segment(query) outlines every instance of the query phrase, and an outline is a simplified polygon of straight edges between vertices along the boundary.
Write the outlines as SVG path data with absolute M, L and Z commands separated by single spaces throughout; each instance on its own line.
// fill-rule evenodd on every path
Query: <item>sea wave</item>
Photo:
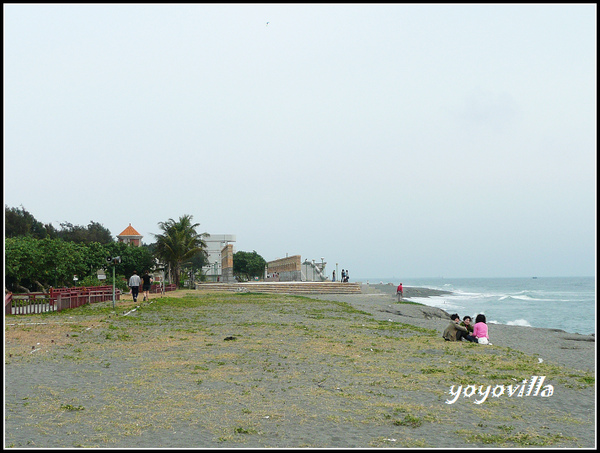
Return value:
M 499 301 L 508 300 L 506 299 L 519 300 L 524 300 L 528 301 L 537 300 L 542 300 L 540 299 L 532 298 L 532 297 L 525 295 L 506 295 L 499 298 Z
M 525 301 L 544 302 L 555 302 L 560 301 L 569 302 L 569 300 L 563 299 L 565 300 L 555 299 L 545 298 L 533 297 L 526 295 L 504 295 L 499 298 L 498 301 L 513 300 Z
M 523 319 L 516 319 L 518 320 L 510 321 L 509 321 L 504 324 L 518 326 L 522 326 L 531 327 L 531 325 L 527 320 Z

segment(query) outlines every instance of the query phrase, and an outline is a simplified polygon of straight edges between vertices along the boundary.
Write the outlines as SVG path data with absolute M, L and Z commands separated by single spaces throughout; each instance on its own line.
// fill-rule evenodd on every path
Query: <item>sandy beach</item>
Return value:
M 440 309 L 395 301 L 395 288 L 384 285 L 364 285 L 362 294 L 301 297 L 280 295 L 184 292 L 137 304 L 129 300 L 120 301 L 115 311 L 105 303 L 53 315 L 11 316 L 5 319 L 5 448 L 411 448 L 594 448 L 596 444 L 595 417 L 595 337 L 527 327 L 489 325 L 493 346 L 443 341 L 441 333 L 449 321 L 448 314 Z M 405 288 L 406 300 L 411 294 L 436 295 L 422 288 Z M 533 381 L 541 387 L 518 393 Z
M 595 353 L 595 336 L 571 333 L 556 329 L 550 329 L 494 324 L 489 324 L 490 341 L 496 344 L 515 349 L 538 357 L 551 362 L 581 370 L 594 371 L 596 366 Z M 396 304 L 396 286 L 388 284 L 363 284 L 363 296 L 343 296 L 337 295 L 315 296 L 321 299 L 338 300 L 369 312 L 378 319 L 390 319 L 423 327 L 435 329 L 441 333 L 449 322 L 449 313 L 437 308 L 422 305 Z M 449 294 L 448 292 L 424 288 L 413 288 L 409 287 L 404 289 L 404 299 L 409 302 L 412 297 L 429 297 Z

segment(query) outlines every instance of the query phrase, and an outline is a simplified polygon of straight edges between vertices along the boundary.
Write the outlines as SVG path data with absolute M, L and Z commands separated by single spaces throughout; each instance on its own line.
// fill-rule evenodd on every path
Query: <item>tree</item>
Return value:
M 195 254 L 186 264 L 184 267 L 186 272 L 191 274 L 194 278 L 198 277 L 198 274 L 201 273 L 202 268 L 208 264 L 208 258 L 207 253 L 204 251 Z
M 22 205 L 20 208 L 10 208 L 5 204 L 5 237 L 30 236 L 39 239 L 46 237 L 56 237 L 56 229 L 50 224 L 45 225 L 35 219 L 33 215 L 26 210 Z
M 60 224 L 62 229 L 57 232 L 57 236 L 67 241 L 79 243 L 87 243 L 97 242 L 101 244 L 106 244 L 114 242 L 114 239 L 110 231 L 99 223 L 90 220 L 90 224 L 86 227 L 78 225 L 74 225 L 68 222 L 62 223 Z
M 259 277 L 264 276 L 265 268 L 267 264 L 266 260 L 255 251 L 251 252 L 237 251 L 233 257 L 233 273 L 240 280 L 249 280 L 255 277 Z
M 202 253 L 206 254 L 206 244 L 203 238 L 209 235 L 206 233 L 198 234 L 196 230 L 200 223 L 192 224 L 192 215 L 182 215 L 177 222 L 171 218 L 166 222 L 159 222 L 158 226 L 163 231 L 162 234 L 154 235 L 156 239 L 156 256 L 171 268 L 173 275 L 173 281 L 179 285 L 181 272 L 183 265 L 191 261 L 197 253 Z
M 6 284 L 8 289 L 28 292 L 32 290 L 47 292 L 47 288 L 51 286 L 70 286 L 74 284 L 73 277 L 83 278 L 95 272 L 98 267 L 92 261 L 85 259 L 88 252 L 87 246 L 52 238 L 37 239 L 27 236 L 14 237 L 5 239 L 5 274 Z
M 90 244 L 88 243 L 97 242 L 101 244 L 107 244 L 115 241 L 110 231 L 99 223 L 91 221 L 87 227 L 76 225 L 66 222 L 60 224 L 61 229 L 57 230 L 50 224 L 44 224 L 35 219 L 36 218 L 23 207 L 17 208 L 10 208 L 5 205 L 5 237 L 10 237 L 29 236 L 37 239 L 50 238 L 60 238 L 66 241 Z
M 37 277 L 37 272 L 36 265 L 41 261 L 42 257 L 40 247 L 38 247 L 39 240 L 28 236 L 20 236 L 18 237 L 9 237 L 5 239 L 5 282 L 7 289 L 14 291 L 30 291 L 28 287 Z

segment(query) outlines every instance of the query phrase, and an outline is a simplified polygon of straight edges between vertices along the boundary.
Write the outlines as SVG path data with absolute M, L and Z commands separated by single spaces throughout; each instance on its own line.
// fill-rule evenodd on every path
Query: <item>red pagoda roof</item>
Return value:
M 117 236 L 117 237 L 124 236 L 143 236 L 138 232 L 129 224 L 129 225 L 123 232 L 118 235 Z

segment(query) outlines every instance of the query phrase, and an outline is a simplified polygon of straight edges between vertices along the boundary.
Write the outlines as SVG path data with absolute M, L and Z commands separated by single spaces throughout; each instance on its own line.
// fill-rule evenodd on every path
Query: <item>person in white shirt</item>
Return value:
M 139 292 L 139 287 L 141 282 L 141 278 L 138 276 L 136 271 L 134 269 L 132 277 L 131 275 L 128 285 L 130 288 L 134 303 L 135 301 L 136 303 Z

